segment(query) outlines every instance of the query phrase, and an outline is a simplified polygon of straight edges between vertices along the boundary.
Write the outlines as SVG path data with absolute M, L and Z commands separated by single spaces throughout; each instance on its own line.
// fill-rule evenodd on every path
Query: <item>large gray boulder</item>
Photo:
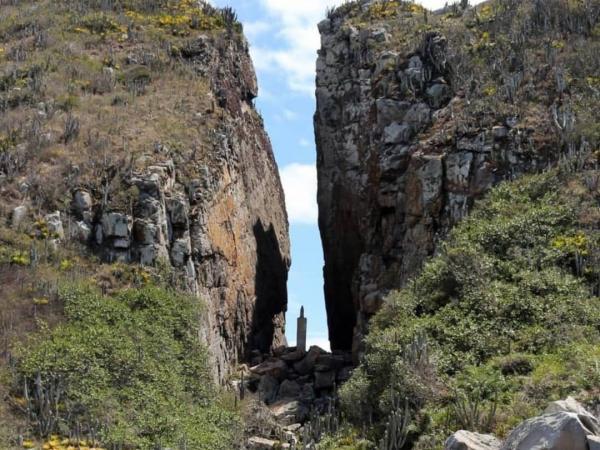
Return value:
M 93 202 L 92 198 L 89 193 L 85 191 L 80 190 L 76 191 L 73 197 L 73 208 L 80 218 L 86 219 L 87 213 L 92 210 Z
M 305 375 L 311 372 L 314 368 L 316 364 L 317 360 L 321 354 L 326 353 L 317 346 L 311 346 L 309 350 L 305 356 L 302 360 L 294 364 L 294 370 L 301 375 Z
M 589 450 L 587 435 L 596 435 L 599 428 L 598 422 L 589 415 L 563 411 L 544 415 L 525 421 L 510 434 L 501 449 L 506 450 Z
M 279 387 L 279 383 L 277 379 L 270 375 L 266 375 L 261 377 L 258 388 L 259 398 L 267 404 L 273 403 L 275 401 Z
M 276 441 L 257 436 L 249 438 L 248 443 L 248 448 L 251 450 L 269 450 L 278 448 L 279 443 L 280 442 Z
M 592 414 L 587 411 L 583 406 L 572 397 L 566 397 L 568 399 L 551 402 L 545 410 L 545 414 L 548 414 L 562 412 L 569 412 L 581 415 L 585 415 L 589 416 L 593 418 Z
M 501 446 L 501 442 L 491 435 L 485 435 L 464 430 L 460 430 L 453 435 L 446 441 L 444 449 L 447 450 L 499 450 Z
M 249 369 L 252 373 L 260 376 L 269 375 L 279 380 L 283 380 L 287 374 L 287 365 L 285 362 L 278 359 L 270 359 L 259 364 Z
M 589 448 L 589 450 L 600 450 L 600 436 L 587 436 Z

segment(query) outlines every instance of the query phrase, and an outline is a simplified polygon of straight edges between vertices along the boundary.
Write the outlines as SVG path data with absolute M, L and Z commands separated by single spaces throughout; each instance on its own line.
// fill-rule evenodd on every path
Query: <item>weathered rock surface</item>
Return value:
M 40 213 L 53 239 L 67 238 L 89 245 L 105 263 L 118 262 L 160 267 L 173 272 L 172 282 L 204 298 L 208 306 L 202 318 L 206 323 L 204 338 L 214 359 L 215 378 L 223 381 L 231 368 L 256 349 L 263 353 L 285 344 L 284 317 L 287 306 L 286 282 L 290 261 L 288 226 L 282 189 L 271 145 L 253 101 L 257 94 L 257 82 L 245 38 L 239 33 L 203 33 L 196 30 L 182 40 L 181 55 L 166 50 L 167 46 L 157 47 L 158 55 L 143 56 L 133 44 L 130 56 L 114 56 L 125 72 L 133 66 L 152 72 L 155 68 L 144 60 L 153 57 L 165 64 L 165 73 L 153 74 L 165 82 L 135 98 L 139 115 L 115 118 L 114 123 L 125 120 L 108 133 L 92 120 L 89 128 L 80 132 L 89 136 L 86 142 L 61 143 L 61 157 L 48 163 L 33 161 L 19 172 L 15 169 L 6 183 L 16 193 L 22 184 L 24 205 L 13 210 L 12 223 L 16 229 L 33 209 L 29 204 L 42 205 Z M 179 94 L 179 107 L 165 107 L 157 96 L 168 97 L 170 101 Z M 172 69 L 186 74 L 175 91 L 169 83 L 180 79 L 167 73 Z M 161 117 L 147 118 L 150 104 L 161 104 Z M 135 151 L 115 146 L 135 140 Z M 36 191 L 24 180 L 39 179 Z M 83 123 L 84 110 L 95 110 L 91 106 L 76 112 Z M 41 121 L 38 127 L 51 129 L 54 125 Z M 103 74 L 113 74 L 116 69 L 104 67 Z M 14 200 L 5 211 L 12 211 L 17 204 Z M 123 114 L 116 105 L 115 114 Z M 71 202 L 63 201 L 70 194 Z
M 253 437 L 248 440 L 248 446 L 249 450 L 267 450 L 276 449 L 280 442 L 260 437 Z
M 563 412 L 557 412 L 534 418 L 524 422 L 509 435 L 501 450 L 588 450 L 588 435 L 595 435 L 600 429 L 596 420 L 587 415 L 579 415 L 575 413 Z
M 491 435 L 484 435 L 463 430 L 457 432 L 448 439 L 445 444 L 445 450 L 594 450 L 600 447 L 600 422 L 578 402 L 571 397 L 564 400 L 552 402 L 548 407 L 543 415 L 525 421 L 512 431 L 503 443 Z
M 543 168 L 558 160 L 560 138 L 548 108 L 536 108 L 518 117 L 497 116 L 483 120 L 475 115 L 460 114 L 470 104 L 464 93 L 468 86 L 457 85 L 451 56 L 466 50 L 452 47 L 452 41 L 438 33 L 425 33 L 420 41 L 406 46 L 406 30 L 414 26 L 409 11 L 391 20 L 360 20 L 341 9 L 320 24 L 321 47 L 317 64 L 317 75 L 315 128 L 317 145 L 319 224 L 324 248 L 325 294 L 332 348 L 359 351 L 370 318 L 380 307 L 387 292 L 402 286 L 436 250 L 438 243 L 456 223 L 466 215 L 476 199 L 500 181 Z M 372 7 L 373 3 L 366 0 L 346 9 L 358 15 Z
M 334 400 L 336 384 L 341 380 L 347 380 L 353 367 L 350 352 L 327 352 L 317 346 L 313 346 L 305 353 L 294 348 L 280 348 L 270 354 L 254 356 L 263 361 L 248 369 L 244 365 L 242 372 L 249 371 L 249 375 L 236 384 L 236 388 L 247 390 L 256 396 L 261 403 L 267 406 L 270 414 L 282 430 L 290 432 L 290 437 L 283 440 L 289 443 L 293 441 L 294 433 L 308 420 L 310 412 L 326 413 Z M 272 433 L 265 437 L 273 437 Z
M 460 430 L 450 437 L 445 444 L 445 450 L 500 450 L 501 442 L 492 435 L 487 435 L 471 432 L 464 430 Z

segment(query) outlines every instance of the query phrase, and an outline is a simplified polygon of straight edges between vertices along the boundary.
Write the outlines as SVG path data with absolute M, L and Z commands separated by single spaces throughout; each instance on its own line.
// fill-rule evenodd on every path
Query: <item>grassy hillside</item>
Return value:
M 37 436 L 73 436 L 79 441 L 96 442 L 98 447 L 151 449 L 170 447 L 202 449 L 232 449 L 237 423 L 235 415 L 220 406 L 211 379 L 206 352 L 200 343 L 199 300 L 172 291 L 151 287 L 123 290 L 111 296 L 103 296 L 95 286 L 61 286 L 55 300 L 64 306 L 66 322 L 51 330 L 43 326 L 16 351 L 15 379 L 12 402 L 28 419 L 31 431 Z M 49 441 L 62 441 L 59 437 L 51 437 Z
M 158 448 L 231 449 L 238 434 L 239 421 L 209 376 L 209 360 L 202 342 L 203 302 L 177 289 L 179 278 L 167 267 L 143 268 L 121 264 L 102 264 L 86 245 L 59 238 L 43 217 L 50 210 L 70 211 L 73 191 L 83 188 L 101 208 L 113 211 L 130 211 L 139 194 L 135 186 L 123 184 L 124 175 L 144 171 L 148 166 L 171 160 L 178 166 L 178 181 L 184 183 L 214 162 L 210 153 L 223 112 L 212 92 L 212 74 L 206 67 L 189 62 L 195 37 L 205 36 L 208 50 L 243 40 L 233 11 L 190 0 L 73 0 L 21 0 L 0 3 L 0 217 L 0 346 L 0 400 L 0 439 L 0 448 L 64 448 L 151 449 Z M 11 210 L 25 203 L 29 213 L 17 226 L 11 223 Z M 71 238 L 72 221 L 64 222 L 66 237 Z
M 239 38 L 240 26 L 232 12 L 218 10 L 207 4 L 186 0 L 124 0 L 120 1 L 78 0 L 71 1 L 25 0 L 16 2 L 4 2 L 0 19 L 0 167 L 5 176 L 6 185 L 1 195 L 3 208 L 15 207 L 23 197 L 23 182 L 27 183 L 27 195 L 38 209 L 47 211 L 68 208 L 72 189 L 83 188 L 114 210 L 129 208 L 136 193 L 121 183 L 122 176 L 171 158 L 181 170 L 181 180 L 196 174 L 210 159 L 211 130 L 217 127 L 221 111 L 210 89 L 211 78 L 205 67 L 197 67 L 186 60 L 195 51 L 193 38 L 203 35 L 226 46 L 229 41 Z
M 441 448 L 445 438 L 458 428 L 503 435 L 522 420 L 541 412 L 549 401 L 573 394 L 593 406 L 598 399 L 600 382 L 600 174 L 596 169 L 572 174 L 551 172 L 500 185 L 476 206 L 474 213 L 455 229 L 441 251 L 406 288 L 389 296 L 382 311 L 375 316 L 363 361 L 349 382 L 341 388 L 341 402 L 346 418 L 357 428 L 374 424 L 367 435 L 376 442 L 383 433 L 392 414 L 409 417 L 408 440 L 423 449 Z

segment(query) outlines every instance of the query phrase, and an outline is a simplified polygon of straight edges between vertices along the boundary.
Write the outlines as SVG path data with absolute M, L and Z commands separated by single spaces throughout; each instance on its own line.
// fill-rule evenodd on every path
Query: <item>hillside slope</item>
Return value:
M 200 0 L 24 0 L 0 1 L 0 353 L 0 413 L 0 447 L 38 445 L 27 440 L 45 437 L 48 445 L 73 445 L 64 438 L 95 441 L 109 448 L 233 448 L 240 423 L 214 384 L 226 382 L 236 364 L 256 350 L 265 353 L 285 342 L 284 316 L 287 305 L 286 279 L 290 261 L 288 225 L 281 185 L 270 142 L 253 103 L 258 87 L 242 29 L 232 9 L 217 9 Z
M 1 179 L 0 206 L 5 223 L 24 234 L 47 230 L 15 251 L 50 243 L 59 249 L 80 241 L 83 255 L 93 255 L 106 262 L 121 262 L 172 268 L 179 285 L 206 298 L 209 310 L 206 337 L 215 359 L 215 376 L 223 380 L 232 364 L 256 349 L 264 351 L 283 342 L 287 271 L 290 263 L 288 227 L 281 186 L 271 146 L 253 102 L 258 90 L 247 44 L 232 10 L 220 11 L 202 2 L 125 0 L 112 2 L 79 0 L 75 1 L 27 1 L 3 3 L 0 24 L 0 173 Z
M 600 174 L 597 157 L 589 170 L 574 173 L 553 171 L 502 184 L 474 207 L 473 214 L 454 229 L 440 251 L 405 288 L 390 295 L 374 319 L 362 363 L 341 391 L 342 403 L 350 421 L 356 424 L 373 421 L 372 438 L 380 437 L 393 411 L 409 418 L 408 438 L 418 449 L 439 449 L 449 435 L 459 429 L 495 434 L 502 438 L 521 421 L 543 412 L 550 401 L 574 395 L 594 409 L 598 409 L 600 341 Z

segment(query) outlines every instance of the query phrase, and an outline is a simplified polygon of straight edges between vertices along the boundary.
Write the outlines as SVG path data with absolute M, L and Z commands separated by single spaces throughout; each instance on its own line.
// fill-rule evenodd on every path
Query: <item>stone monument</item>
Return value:
M 307 320 L 304 316 L 304 306 L 301 307 L 300 316 L 297 320 L 297 338 L 296 343 L 297 341 L 296 347 L 298 351 L 306 352 L 306 347 L 307 325 Z

